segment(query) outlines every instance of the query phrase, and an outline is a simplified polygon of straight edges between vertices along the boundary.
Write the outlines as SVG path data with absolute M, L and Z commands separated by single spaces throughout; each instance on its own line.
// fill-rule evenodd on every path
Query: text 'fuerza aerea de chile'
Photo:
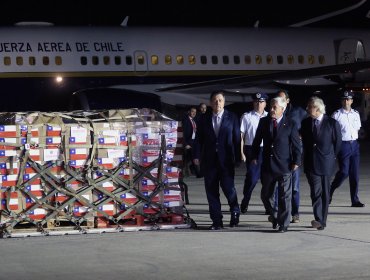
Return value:
M 36 43 L 22 42 L 0 42 L 0 53 L 17 53 L 36 52 L 34 51 L 41 52 L 88 52 L 92 51 L 97 52 L 123 52 L 124 50 L 122 42 L 72 42 L 74 43 L 66 42 L 40 42 Z

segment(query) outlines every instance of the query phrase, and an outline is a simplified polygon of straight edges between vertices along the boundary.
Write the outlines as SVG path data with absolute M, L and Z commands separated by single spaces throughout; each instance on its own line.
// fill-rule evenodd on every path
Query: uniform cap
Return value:
M 342 99 L 353 99 L 354 94 L 352 93 L 354 92 L 348 91 L 344 91 L 341 96 Z
M 258 101 L 266 101 L 268 98 L 267 94 L 263 93 L 257 93 L 253 95 L 253 100 Z

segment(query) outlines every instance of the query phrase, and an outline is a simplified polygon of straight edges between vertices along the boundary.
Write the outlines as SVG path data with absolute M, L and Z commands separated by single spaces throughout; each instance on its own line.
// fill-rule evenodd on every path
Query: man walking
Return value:
M 248 112 L 244 113 L 241 118 L 241 124 L 240 128 L 241 132 L 241 157 L 242 161 L 246 163 L 246 172 L 243 191 L 243 198 L 241 202 L 240 209 L 242 213 L 246 213 L 248 208 L 252 193 L 260 177 L 262 158 L 263 143 L 261 143 L 261 148 L 259 152 L 257 164 L 252 164 L 252 145 L 255 135 L 260 119 L 267 116 L 269 114 L 265 111 L 267 96 L 267 94 L 263 93 L 258 93 L 253 96 L 253 110 Z
M 200 161 L 201 167 L 204 176 L 204 180 L 212 225 L 208 228 L 211 230 L 218 230 L 223 228 L 223 217 L 221 209 L 220 194 L 220 186 L 227 199 L 230 209 L 231 216 L 230 219 L 230 227 L 238 226 L 240 212 L 235 185 L 234 186 L 235 165 L 240 157 L 240 126 L 238 117 L 233 113 L 224 109 L 225 101 L 225 96 L 223 91 L 216 91 L 211 93 L 210 100 L 210 104 L 213 111 L 202 118 L 198 128 L 198 134 L 201 151 L 198 150 L 198 155 L 195 161 Z
M 263 140 L 263 155 L 261 171 L 262 190 L 261 197 L 265 207 L 271 214 L 268 220 L 273 224 L 273 228 L 279 227 L 278 231 L 282 233 L 286 232 L 290 223 L 291 213 L 291 199 L 292 191 L 290 182 L 291 178 L 291 172 L 297 169 L 301 163 L 301 145 L 297 127 L 294 122 L 283 114 L 287 103 L 280 97 L 274 97 L 270 103 L 270 111 L 269 116 L 261 119 L 258 126 L 252 146 L 252 157 L 254 165 L 258 163 L 258 155 L 260 150 L 260 146 Z M 276 182 L 278 186 L 278 210 L 274 205 L 274 197 Z
M 308 116 L 307 112 L 302 108 L 298 106 L 293 106 L 290 100 L 289 93 L 285 90 L 281 90 L 277 92 L 277 96 L 282 97 L 287 103 L 287 107 L 284 112 L 285 116 L 291 119 L 296 123 L 298 131 L 300 129 L 302 120 Z M 298 223 L 299 221 L 300 192 L 300 168 L 298 168 L 292 172 L 291 182 L 292 186 L 292 213 L 291 211 L 292 219 L 292 223 Z
M 351 203 L 351 207 L 364 207 L 365 205 L 361 203 L 358 196 L 359 178 L 360 148 L 358 140 L 358 132 L 361 127 L 361 120 L 358 111 L 351 108 L 353 101 L 353 93 L 349 91 L 344 91 L 341 97 L 342 99 L 342 108 L 334 112 L 332 116 L 334 119 L 338 121 L 341 129 L 342 141 L 341 149 L 338 155 L 338 159 L 339 169 L 335 176 L 330 188 L 330 199 L 329 203 L 331 202 L 334 192 L 344 181 L 349 176 Z
M 339 152 L 341 144 L 341 135 L 339 123 L 335 120 L 325 114 L 325 106 L 323 100 L 317 97 L 313 97 L 308 101 L 307 110 L 310 116 L 302 121 L 301 130 L 300 129 L 303 145 L 304 170 L 310 187 L 310 194 L 312 202 L 314 218 L 311 222 L 312 227 L 321 230 L 325 229 L 327 220 L 329 201 L 330 178 L 335 170 L 336 162 L 336 156 Z

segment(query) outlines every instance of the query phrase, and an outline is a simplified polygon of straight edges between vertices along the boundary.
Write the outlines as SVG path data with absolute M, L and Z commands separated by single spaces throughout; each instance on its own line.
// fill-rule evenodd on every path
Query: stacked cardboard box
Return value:
M 28 113 L 3 113 L 0 117 L 0 173 L 1 223 L 12 228 L 16 225 L 25 222 L 43 226 L 53 221 L 66 220 L 79 225 L 86 221 L 94 222 L 94 226 L 121 225 L 140 217 L 141 223 L 146 221 L 157 222 L 166 220 L 173 215 L 177 223 L 181 222 L 183 204 L 179 182 L 179 169 L 172 166 L 177 140 L 177 122 L 153 110 L 147 109 L 130 109 L 83 112 L 53 113 L 34 112 Z

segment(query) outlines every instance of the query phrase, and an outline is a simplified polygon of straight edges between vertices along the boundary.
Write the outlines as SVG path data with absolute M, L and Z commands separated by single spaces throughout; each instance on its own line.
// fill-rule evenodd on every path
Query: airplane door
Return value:
M 361 41 L 354 39 L 344 39 L 339 42 L 339 45 L 337 57 L 337 63 L 339 64 L 352 63 L 360 60 L 364 60 L 366 56 L 363 44 Z
M 135 51 L 134 54 L 135 60 L 134 58 L 135 73 L 140 76 L 143 76 L 147 74 L 148 70 L 148 64 L 147 55 L 145 51 Z

